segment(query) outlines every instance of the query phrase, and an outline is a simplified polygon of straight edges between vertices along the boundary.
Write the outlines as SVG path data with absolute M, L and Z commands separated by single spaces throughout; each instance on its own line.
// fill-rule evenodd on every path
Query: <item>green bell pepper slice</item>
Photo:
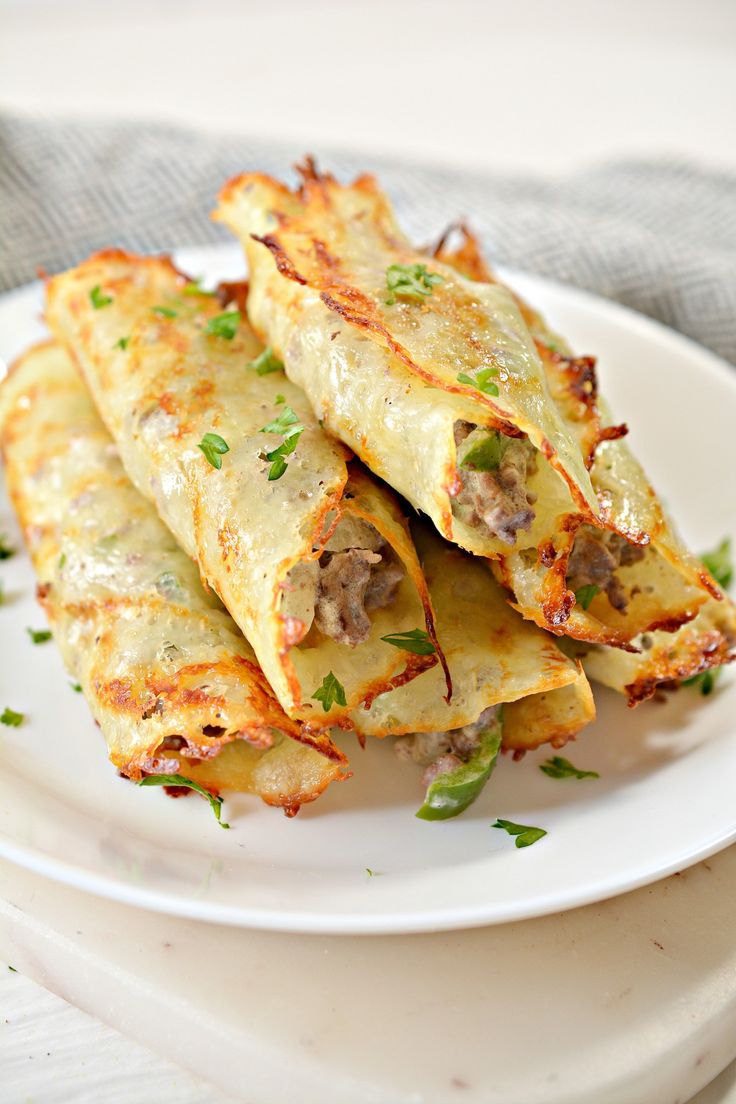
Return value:
M 486 784 L 496 764 L 502 741 L 502 716 L 500 711 L 481 735 L 479 746 L 469 760 L 452 770 L 441 774 L 428 786 L 423 804 L 416 814 L 418 818 L 428 820 L 443 820 L 457 816 L 470 806 L 478 797 Z

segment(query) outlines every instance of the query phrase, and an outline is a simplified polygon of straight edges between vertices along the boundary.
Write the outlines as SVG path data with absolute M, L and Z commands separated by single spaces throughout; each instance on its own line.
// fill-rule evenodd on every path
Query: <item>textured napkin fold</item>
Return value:
M 401 223 L 417 242 L 431 242 L 449 222 L 465 217 L 479 234 L 491 259 L 587 288 L 657 318 L 736 362 L 736 174 L 676 160 L 631 160 L 608 163 L 559 178 L 472 172 L 315 150 L 320 164 L 344 178 L 363 170 L 375 171 L 395 202 Z M 54 273 L 94 250 L 111 244 L 149 251 L 224 240 L 225 234 L 207 218 L 220 185 L 233 173 L 256 169 L 292 179 L 291 166 L 305 151 L 248 138 L 207 134 L 178 127 L 127 122 L 87 122 L 0 116 L 0 291 L 33 279 L 39 266 Z

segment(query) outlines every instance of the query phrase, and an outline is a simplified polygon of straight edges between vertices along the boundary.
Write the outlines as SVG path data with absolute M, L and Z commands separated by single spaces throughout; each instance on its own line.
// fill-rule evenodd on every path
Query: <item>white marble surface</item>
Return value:
M 0 1064 L 3 1104 L 67 1104 L 73 1101 L 98 1101 L 107 1104 L 123 1104 L 159 1101 L 172 1104 L 226 1104 L 227 1097 L 182 1069 L 40 987 L 37 983 L 0 963 Z
M 736 1042 L 736 847 L 665 881 L 605 903 L 553 917 L 471 931 L 407 937 L 310 937 L 251 932 L 159 916 L 85 896 L 0 862 L 0 958 L 56 993 L 190 1070 L 222 1093 L 251 1104 L 272 1104 L 297 1097 L 304 1104 L 478 1104 L 681 1104 L 727 1066 Z M 152 1095 L 120 1096 L 115 1065 L 105 1060 L 107 1100 L 159 1100 L 171 1068 L 153 1064 Z M 39 1034 L 29 1054 L 55 1048 Z M 95 1048 L 87 1038 L 85 1062 Z
M 23 975 L 9 972 L 0 962 L 0 1068 L 3 1078 L 4 1104 L 68 1104 L 90 1100 L 110 1104 L 234 1104 L 234 1099 L 63 1000 Z M 736 1104 L 736 1062 L 693 1098 L 690 1104 Z
M 593 159 L 625 153 L 674 152 L 733 166 L 732 112 L 723 105 L 736 103 L 736 6 L 721 0 L 618 0 L 617 4 L 523 0 L 515 5 L 467 0 L 383 0 L 198 3 L 131 0 L 116 6 L 84 0 L 0 0 L 0 106 L 75 114 L 119 114 L 156 117 L 293 140 L 298 151 L 327 144 L 502 170 L 567 171 Z M 167 957 L 161 945 L 170 922 L 113 908 L 4 868 L 5 892 L 23 896 L 23 913 L 4 914 L 0 952 L 29 977 L 0 968 L 0 1099 L 6 1104 L 95 1101 L 99 1104 L 206 1104 L 227 1099 L 220 1088 L 200 1082 L 169 1059 L 201 1067 L 191 1035 L 177 1040 L 167 1021 Z M 685 878 L 694 891 L 684 899 L 674 881 L 603 907 L 610 920 L 605 946 L 618 953 L 623 994 L 629 975 L 639 996 L 615 1000 L 614 988 L 600 1000 L 588 1025 L 603 1049 L 611 1043 L 603 1028 L 626 1001 L 654 1027 L 652 1055 L 665 1064 L 670 1096 L 623 1096 L 647 1104 L 663 1104 L 692 1090 L 697 1056 L 689 1043 L 673 1055 L 667 1048 L 720 1007 L 721 1028 L 696 1041 L 710 1052 L 698 1068 L 701 1085 L 735 1050 L 733 916 L 723 916 L 720 929 L 705 906 L 709 874 L 700 867 Z M 354 1071 L 384 1070 L 384 1050 L 364 1051 L 361 1065 L 352 1049 L 364 1037 L 394 1052 L 396 1087 L 413 1059 L 419 1068 L 442 1047 L 419 1046 L 415 1019 L 385 1018 L 376 1002 L 383 980 L 390 995 L 405 994 L 402 963 L 414 964 L 421 939 L 404 945 L 387 982 L 369 971 L 384 941 L 371 941 L 355 951 L 379 1021 L 367 1024 L 352 992 L 337 1014 L 325 1001 L 317 963 L 346 967 L 338 939 L 308 955 L 312 989 L 283 990 L 281 1000 L 292 1030 L 297 1009 L 309 1011 L 324 1039 L 332 1034 L 341 1072 L 352 1054 Z M 548 1044 L 547 1061 L 571 1040 L 581 1083 L 595 1071 L 601 1054 L 570 1034 L 550 993 L 565 997 L 574 986 L 592 945 L 588 909 L 559 920 L 535 921 L 517 938 L 511 928 L 497 931 L 505 954 L 516 937 L 542 973 L 562 955 L 556 982 L 535 1010 Z M 165 1059 L 40 988 L 39 981 L 139 1039 L 143 1036 L 132 1009 L 156 1008 L 160 1027 L 144 1037 Z M 201 985 L 206 972 L 193 931 L 188 954 L 177 955 L 173 987 L 181 996 L 189 970 Z M 736 1067 L 731 1067 L 697 1097 L 698 1104 L 736 1103 Z M 633 1013 L 619 1039 L 618 1067 L 642 1052 Z M 483 1022 L 477 1055 L 491 1055 L 502 1005 L 497 1001 Z M 430 998 L 460 1025 L 461 996 L 451 986 Z M 116 923 L 132 956 L 124 971 L 114 955 L 107 957 Z M 202 929 L 202 947 L 234 946 L 239 934 Z M 653 899 L 663 905 L 660 928 L 648 930 Z M 61 936 L 55 907 L 64 901 L 67 931 Z M 550 925 L 542 951 L 534 936 L 539 924 Z M 277 937 L 240 937 L 264 948 Z M 258 1008 L 241 992 L 237 1009 Z M 497 985 L 504 961 L 488 975 Z M 456 937 L 431 937 L 451 947 Z M 145 960 L 153 969 L 135 973 Z M 509 1104 L 509 1096 L 485 1096 Z

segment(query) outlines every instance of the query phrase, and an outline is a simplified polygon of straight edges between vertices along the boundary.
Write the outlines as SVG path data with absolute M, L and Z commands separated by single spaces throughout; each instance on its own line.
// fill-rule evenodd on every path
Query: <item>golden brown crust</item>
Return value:
M 135 781 L 165 760 L 167 773 L 182 773 L 213 791 L 240 789 L 293 809 L 345 774 L 346 758 L 325 734 L 306 731 L 284 714 L 245 640 L 218 604 L 201 590 L 194 565 L 175 545 L 149 505 L 131 488 L 74 366 L 57 345 L 47 341 L 21 356 L 0 388 L 0 414 L 9 488 L 39 580 L 38 592 L 71 675 L 80 685 L 101 728 L 113 763 Z
M 347 495 L 349 451 L 326 436 L 304 396 L 280 373 L 261 375 L 245 368 L 263 351 L 243 317 L 231 339 L 210 336 L 209 323 L 221 313 L 221 304 L 211 296 L 183 294 L 187 279 L 166 259 L 141 257 L 117 250 L 101 252 L 48 284 L 49 321 L 78 361 L 138 490 L 151 499 L 183 548 L 200 564 L 203 582 L 220 596 L 256 650 L 260 662 L 286 711 L 306 724 L 312 735 L 344 718 L 367 695 L 401 675 L 411 678 L 416 666 L 380 639 L 389 632 L 412 629 L 425 620 L 433 633 L 431 607 L 416 556 L 392 492 L 361 475 L 370 504 L 360 515 L 379 530 L 404 566 L 409 583 L 401 585 L 390 607 L 373 611 L 369 639 L 350 651 L 327 637 L 301 648 L 304 633 L 285 607 L 291 569 L 318 557 L 330 527 L 358 511 L 358 500 Z M 263 426 L 278 413 L 281 392 L 301 425 L 298 448 L 283 478 L 271 481 L 266 451 L 279 443 L 276 437 L 263 437 Z M 345 688 L 346 706 L 334 703 L 327 713 L 312 697 L 330 672 Z M 217 471 L 206 463 L 199 447 L 203 437 L 215 431 L 229 444 L 229 453 Z M 100 311 L 90 301 L 90 289 L 96 284 L 108 291 L 112 301 Z M 131 336 L 122 354 L 115 347 L 120 333 Z

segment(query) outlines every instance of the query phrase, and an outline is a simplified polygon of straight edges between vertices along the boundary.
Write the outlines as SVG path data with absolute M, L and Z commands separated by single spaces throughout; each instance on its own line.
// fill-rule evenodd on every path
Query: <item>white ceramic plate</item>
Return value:
M 568 752 L 577 766 L 599 770 L 599 781 L 554 781 L 538 770 L 550 751 L 534 753 L 518 764 L 504 759 L 478 803 L 456 821 L 428 823 L 412 816 L 421 799 L 417 770 L 397 760 L 389 742 L 371 742 L 365 751 L 347 741 L 355 774 L 290 821 L 251 798 L 235 797 L 225 803 L 231 832 L 219 830 L 206 805 L 194 797 L 172 802 L 159 790 L 139 790 L 115 775 L 81 695 L 73 693 L 53 644 L 32 647 L 24 630 L 44 624 L 34 600 L 34 576 L 24 552 L 0 565 L 7 600 L 0 610 L 0 702 L 29 715 L 22 728 L 0 728 L 0 854 L 38 872 L 94 893 L 165 912 L 230 924 L 305 932 L 383 933 L 446 929 L 527 918 L 587 903 L 648 883 L 704 858 L 736 839 L 736 683 L 729 674 L 711 699 L 684 689 L 665 704 L 649 703 L 632 712 L 613 693 L 596 690 L 599 717 Z M 595 297 L 528 276 L 506 275 L 580 351 L 598 353 L 602 384 L 618 415 L 630 422 L 632 443 L 695 548 L 709 548 L 736 524 L 734 477 L 736 470 L 736 374 L 714 356 L 652 322 Z M 40 288 L 33 286 L 0 299 L 0 354 L 7 360 L 42 333 Z M 186 250 L 177 258 L 186 269 L 209 278 L 233 278 L 243 270 L 237 249 Z M 546 828 L 549 835 L 530 849 L 517 850 L 508 835 L 490 827 L 496 816 Z M 6 499 L 0 501 L 0 528 L 18 536 Z

